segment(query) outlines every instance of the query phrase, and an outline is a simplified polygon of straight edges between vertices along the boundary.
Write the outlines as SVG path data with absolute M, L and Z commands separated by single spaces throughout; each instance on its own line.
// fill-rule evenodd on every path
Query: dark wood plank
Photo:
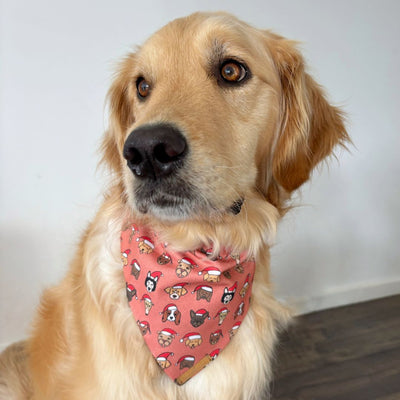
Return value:
M 277 354 L 275 380 L 272 385 L 273 400 L 400 400 L 400 295 L 387 298 L 319 312 L 299 317 L 296 324 L 282 337 Z

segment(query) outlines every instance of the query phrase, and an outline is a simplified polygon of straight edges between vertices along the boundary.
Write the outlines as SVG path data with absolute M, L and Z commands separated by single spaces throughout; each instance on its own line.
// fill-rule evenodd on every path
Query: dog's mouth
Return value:
M 138 211 L 143 214 L 150 214 L 162 219 L 179 220 L 193 217 L 195 212 L 200 212 L 213 209 L 212 205 L 204 199 L 202 199 L 196 194 L 196 190 L 193 185 L 186 181 L 175 176 L 174 178 L 149 182 L 139 182 L 134 191 L 134 202 Z
M 197 188 L 189 182 L 178 177 L 161 181 L 145 182 L 139 182 L 134 191 L 134 200 L 135 207 L 141 214 L 150 214 L 158 218 L 172 221 L 185 219 L 198 218 L 204 216 L 209 219 L 211 217 L 216 218 L 226 213 L 236 215 L 240 213 L 244 202 L 244 198 L 239 198 L 233 202 L 230 206 L 220 209 L 214 206 L 210 200 L 200 194 Z

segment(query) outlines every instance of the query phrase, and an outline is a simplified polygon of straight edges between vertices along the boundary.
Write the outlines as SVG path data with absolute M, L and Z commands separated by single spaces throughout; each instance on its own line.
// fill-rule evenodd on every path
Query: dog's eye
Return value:
M 222 65 L 220 70 L 220 74 L 224 81 L 228 83 L 237 83 L 242 81 L 247 75 L 247 68 L 242 64 L 234 60 L 226 60 Z
M 141 77 L 140 79 L 139 77 L 136 83 L 138 97 L 141 99 L 143 99 L 149 95 L 150 91 L 150 85 L 145 79 Z

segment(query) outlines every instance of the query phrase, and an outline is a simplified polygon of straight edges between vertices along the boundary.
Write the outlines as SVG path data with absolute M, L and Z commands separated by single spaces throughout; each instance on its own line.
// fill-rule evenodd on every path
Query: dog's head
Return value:
M 164 308 L 162 315 L 162 322 L 170 321 L 175 323 L 175 325 L 179 325 L 180 323 L 181 317 L 181 313 L 178 309 L 174 304 L 172 304 Z
M 321 89 L 306 72 L 303 59 L 293 42 L 269 32 L 256 29 L 227 14 L 217 13 L 197 13 L 188 17 L 175 20 L 156 33 L 135 53 L 129 54 L 121 63 L 109 93 L 110 126 L 103 143 L 104 159 L 118 175 L 127 206 L 139 215 L 147 215 L 162 221 L 208 220 L 215 217 L 222 218 L 239 214 L 242 206 L 248 210 L 252 199 L 257 199 L 258 209 L 261 200 L 276 210 L 282 210 L 291 193 L 307 180 L 313 167 L 331 153 L 335 145 L 345 143 L 348 138 L 343 123 L 342 113 L 328 103 Z
M 165 331 L 162 331 L 158 333 L 157 341 L 161 347 L 166 347 L 170 346 L 172 342 L 175 337 L 175 335 Z
M 166 293 L 168 293 L 170 298 L 174 300 L 178 300 L 180 297 L 185 295 L 186 293 L 187 295 L 187 291 L 183 286 L 179 286 L 177 285 L 173 287 L 169 287 L 165 289 L 164 289 Z

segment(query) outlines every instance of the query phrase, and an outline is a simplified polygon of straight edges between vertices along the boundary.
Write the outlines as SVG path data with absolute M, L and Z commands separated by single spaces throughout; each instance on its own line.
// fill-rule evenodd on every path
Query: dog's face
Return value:
M 152 247 L 147 244 L 143 241 L 140 241 L 138 244 L 138 246 L 140 254 L 148 254 L 152 253 L 153 250 Z
M 146 300 L 144 301 L 145 309 L 145 315 L 149 315 L 150 311 L 154 304 L 153 304 L 151 300 Z
M 164 334 L 161 332 L 159 332 L 158 335 L 157 340 L 160 346 L 162 347 L 166 347 L 170 346 L 175 336 L 174 335 L 170 335 Z
M 227 304 L 228 304 L 233 300 L 236 290 L 231 290 L 233 291 L 228 290 L 228 288 L 225 288 L 224 291 L 223 296 L 222 294 L 221 302 L 226 305 Z
M 180 286 L 176 287 L 169 287 L 163 290 L 168 293 L 170 298 L 174 300 L 178 300 L 180 297 L 185 295 L 186 293 L 187 295 L 187 290 L 183 287 Z
M 208 282 L 215 283 L 219 282 L 220 281 L 220 277 L 219 275 L 211 274 L 205 273 L 207 274 L 204 274 L 203 280 Z
M 142 335 L 144 336 L 148 333 L 150 333 L 150 328 L 148 323 L 144 321 L 139 321 L 138 319 L 137 324 L 138 326 Z
M 172 263 L 171 257 L 165 253 L 164 253 L 160 255 L 157 260 L 158 264 L 163 265 L 165 265 L 169 263 Z
M 157 360 L 157 361 L 159 365 L 162 369 L 165 369 L 171 366 L 171 362 L 168 360 Z
M 162 315 L 162 322 L 167 322 L 165 321 L 174 322 L 176 326 L 180 324 L 181 317 L 181 313 L 175 306 L 165 310 L 164 311 Z
M 177 276 L 180 278 L 183 278 L 188 276 L 192 270 L 193 269 L 193 265 L 188 263 L 181 260 L 179 260 L 178 264 L 175 271 Z
M 219 325 L 221 325 L 227 316 L 229 312 L 227 309 L 226 311 L 224 311 L 220 312 L 219 317 Z
M 190 312 L 190 316 L 191 320 L 190 322 L 192 326 L 197 328 L 203 324 L 208 317 L 209 319 L 209 312 L 207 311 L 201 314 L 196 313 L 194 310 L 191 310 Z
M 303 59 L 291 42 L 269 32 L 258 30 L 226 14 L 206 14 L 198 13 L 186 18 L 175 20 L 156 33 L 134 54 L 130 54 L 123 62 L 110 92 L 111 125 L 104 142 L 105 159 L 121 176 L 128 205 L 139 214 L 146 214 L 162 220 L 177 220 L 203 218 L 239 213 L 244 199 L 258 194 L 279 208 L 290 193 L 308 179 L 312 167 L 331 152 L 334 145 L 347 139 L 339 111 L 328 105 L 317 85 L 304 71 Z
M 196 339 L 188 339 L 185 341 L 185 345 L 191 349 L 193 349 L 201 345 L 202 341 L 202 339 L 200 338 Z
M 221 331 L 219 330 L 220 331 L 213 332 L 210 334 L 209 343 L 213 345 L 217 344 L 221 336 L 223 336 Z

